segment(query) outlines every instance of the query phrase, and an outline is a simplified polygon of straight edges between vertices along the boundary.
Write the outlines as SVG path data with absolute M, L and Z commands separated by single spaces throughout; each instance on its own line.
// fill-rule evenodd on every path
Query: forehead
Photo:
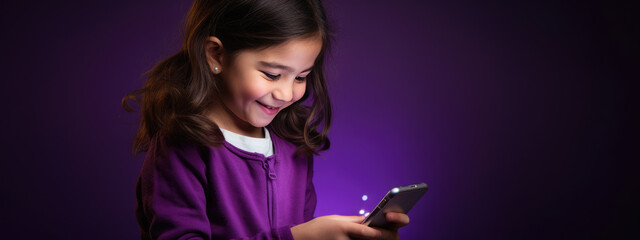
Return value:
M 275 63 L 281 65 L 289 67 L 291 71 L 296 72 L 302 71 L 312 66 L 321 50 L 322 46 L 322 40 L 318 37 L 313 37 L 311 38 L 307 38 L 293 39 L 277 45 L 271 46 L 267 48 L 258 50 L 244 50 L 238 53 L 237 58 L 238 63 L 249 64 L 254 66 L 261 62 Z

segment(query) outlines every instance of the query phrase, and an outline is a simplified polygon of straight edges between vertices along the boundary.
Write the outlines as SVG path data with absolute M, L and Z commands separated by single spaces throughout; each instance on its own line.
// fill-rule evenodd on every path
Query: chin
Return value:
M 253 126 L 259 128 L 265 127 L 265 126 L 269 125 L 272 121 L 274 119 L 272 119 L 268 121 L 263 120 L 261 121 L 254 121 L 248 122 Z
M 262 124 L 256 124 L 252 123 L 251 125 L 257 128 L 261 128 L 266 126 L 270 123 Z

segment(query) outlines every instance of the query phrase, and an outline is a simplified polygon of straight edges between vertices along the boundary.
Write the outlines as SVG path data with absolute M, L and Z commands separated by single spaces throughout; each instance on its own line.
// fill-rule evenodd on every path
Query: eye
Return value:
M 280 75 L 279 74 L 277 75 L 270 74 L 266 72 L 261 71 L 265 76 L 272 80 L 276 80 L 279 79 Z
M 311 73 L 309 73 L 303 77 L 298 77 L 294 78 L 297 79 L 295 80 L 301 82 L 305 82 Z

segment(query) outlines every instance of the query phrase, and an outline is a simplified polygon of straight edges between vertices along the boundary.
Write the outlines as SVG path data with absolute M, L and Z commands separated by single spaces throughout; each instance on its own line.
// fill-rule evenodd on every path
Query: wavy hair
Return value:
M 150 140 L 157 135 L 166 139 L 167 143 L 174 145 L 189 143 L 201 145 L 218 146 L 223 143 L 224 138 L 218 126 L 204 115 L 205 110 L 216 104 L 222 104 L 219 99 L 222 81 L 219 76 L 213 74 L 207 64 L 205 52 L 205 41 L 210 36 L 216 36 L 224 43 L 225 51 L 231 59 L 241 50 L 262 49 L 283 43 L 288 40 L 319 34 L 322 40 L 322 48 L 307 79 L 307 88 L 302 98 L 280 112 L 269 125 L 271 130 L 280 137 L 286 139 L 297 146 L 297 153 L 310 156 L 330 147 L 328 132 L 331 122 L 331 106 L 324 77 L 324 58 L 330 43 L 330 32 L 323 6 L 319 0 L 195 0 L 187 15 L 184 42 L 180 52 L 161 61 L 146 73 L 147 78 L 143 88 L 129 93 L 122 98 L 122 107 L 129 112 L 134 111 L 128 103 L 130 99 L 139 103 L 141 112 L 139 128 L 133 143 L 133 154 L 148 150 Z M 302 102 L 311 102 L 303 106 Z

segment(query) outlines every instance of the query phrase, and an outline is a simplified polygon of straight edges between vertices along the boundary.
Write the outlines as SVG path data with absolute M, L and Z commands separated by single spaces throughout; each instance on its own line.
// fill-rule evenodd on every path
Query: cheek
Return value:
M 268 90 L 267 82 L 260 78 L 260 76 L 247 76 L 239 87 L 239 89 L 242 93 L 242 97 L 249 100 L 257 99 L 267 94 L 267 88 Z
M 293 96 L 293 101 L 291 102 L 295 102 L 302 98 L 304 96 L 306 89 L 306 81 L 305 83 L 297 84 L 294 85 Z

